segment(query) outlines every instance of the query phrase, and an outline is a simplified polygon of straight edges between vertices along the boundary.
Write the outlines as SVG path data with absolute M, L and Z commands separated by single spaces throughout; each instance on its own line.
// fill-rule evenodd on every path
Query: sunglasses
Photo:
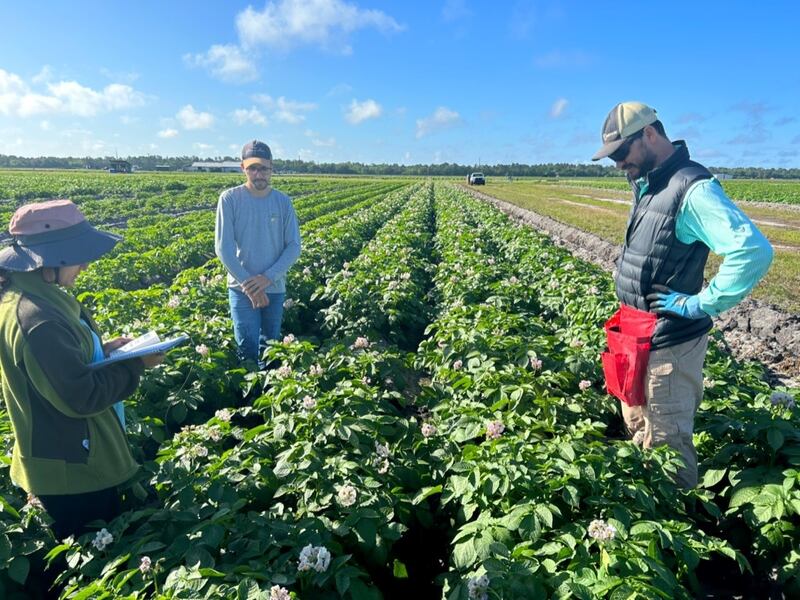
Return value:
M 626 159 L 630 151 L 632 144 L 643 135 L 643 130 L 642 130 L 628 137 L 620 147 L 612 153 L 607 156 L 615 162 L 621 162 Z
M 264 166 L 248 166 L 245 170 L 252 174 L 265 174 L 272 171 L 272 169 Z

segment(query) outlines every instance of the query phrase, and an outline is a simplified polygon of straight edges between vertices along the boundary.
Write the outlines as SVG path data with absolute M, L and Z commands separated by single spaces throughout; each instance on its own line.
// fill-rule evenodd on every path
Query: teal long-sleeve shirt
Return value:
M 773 259 L 773 249 L 769 242 L 743 211 L 730 200 L 716 179 L 699 181 L 691 186 L 687 192 L 676 220 L 676 236 L 682 243 L 689 244 L 699 241 L 705 244 L 712 252 L 724 258 L 717 273 L 709 283 L 699 294 L 700 308 L 709 315 L 715 316 L 737 304 L 746 296 L 767 272 Z
M 755 286 L 766 273 L 773 259 L 773 249 L 769 242 L 743 211 L 730 200 L 716 179 L 698 181 L 688 189 L 676 219 L 676 236 L 683 244 L 690 244 L 698 241 L 706 245 L 712 252 L 724 258 L 717 273 L 708 284 L 698 295 L 701 309 L 712 317 L 716 316 L 740 302 Z

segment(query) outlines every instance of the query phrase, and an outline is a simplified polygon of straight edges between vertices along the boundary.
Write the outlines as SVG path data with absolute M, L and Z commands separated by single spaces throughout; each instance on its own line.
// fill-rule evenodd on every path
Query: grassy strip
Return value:
M 728 195 L 736 201 L 751 201 L 770 202 L 786 204 L 800 204 L 800 183 L 796 180 L 740 180 L 724 180 L 720 182 Z M 594 178 L 538 180 L 552 185 L 566 185 L 627 191 L 627 182 L 621 177 L 600 179 Z
M 578 196 L 573 191 L 555 186 L 531 182 L 487 183 L 485 193 L 566 224 L 594 234 L 614 244 L 622 244 L 630 206 Z M 790 246 L 800 248 L 800 230 L 762 225 L 761 230 L 776 247 L 774 261 L 769 273 L 753 292 L 753 298 L 774 304 L 789 312 L 800 313 L 800 301 L 795 290 L 800 289 L 800 251 L 779 247 Z M 794 226 L 797 217 L 783 212 L 779 218 L 774 210 L 749 208 L 746 212 L 754 218 L 786 223 Z M 706 279 L 712 278 L 720 263 L 720 259 L 712 255 L 706 270 Z

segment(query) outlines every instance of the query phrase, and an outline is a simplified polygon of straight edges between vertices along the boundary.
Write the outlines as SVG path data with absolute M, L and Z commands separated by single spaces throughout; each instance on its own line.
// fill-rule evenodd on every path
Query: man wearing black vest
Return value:
M 713 317 L 741 301 L 767 272 L 773 256 L 771 245 L 747 216 L 727 197 L 719 183 L 705 167 L 691 160 L 685 141 L 669 141 L 654 109 L 637 102 L 623 102 L 614 107 L 605 120 L 602 133 L 603 146 L 591 159 L 609 158 L 625 173 L 635 195 L 615 276 L 616 292 L 621 304 L 609 333 L 609 351 L 602 356 L 608 389 L 622 400 L 622 413 L 631 436 L 645 447 L 667 444 L 680 452 L 686 466 L 677 473 L 677 484 L 689 489 L 697 484 L 697 458 L 692 438 L 695 415 L 703 396 L 703 364 Z M 704 270 L 710 250 L 724 259 L 716 275 L 704 286 Z M 611 343 L 625 346 L 618 355 Z

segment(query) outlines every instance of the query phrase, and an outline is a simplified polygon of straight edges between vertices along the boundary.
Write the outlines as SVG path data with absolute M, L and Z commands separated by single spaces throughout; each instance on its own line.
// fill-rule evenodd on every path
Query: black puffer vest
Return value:
M 702 290 L 704 269 L 709 251 L 707 246 L 699 242 L 688 245 L 681 242 L 676 235 L 676 219 L 686 192 L 694 182 L 713 177 L 706 168 L 690 159 L 688 149 L 683 141 L 676 141 L 676 151 L 663 163 L 647 175 L 647 185 L 642 196 L 636 182 L 630 182 L 639 201 L 631 212 L 621 256 L 617 261 L 616 293 L 622 303 L 647 312 L 649 307 L 645 297 L 651 292 L 653 284 L 662 284 L 676 291 L 693 295 Z M 664 315 L 659 317 L 652 338 L 653 349 L 676 345 L 701 336 L 712 328 L 712 318 L 690 319 Z

